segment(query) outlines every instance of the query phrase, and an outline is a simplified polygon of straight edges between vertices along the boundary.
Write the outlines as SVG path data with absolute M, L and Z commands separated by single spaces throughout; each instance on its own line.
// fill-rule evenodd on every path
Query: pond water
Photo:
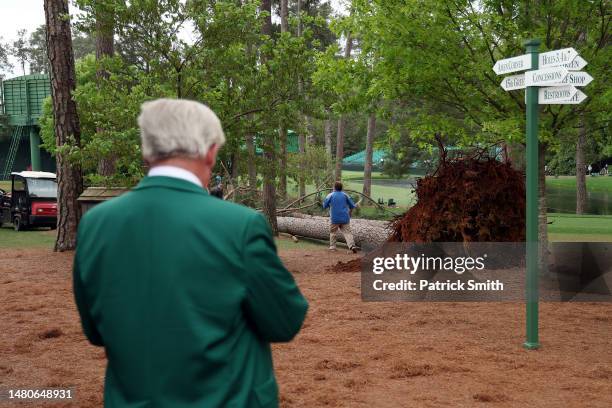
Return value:
M 575 213 L 576 207 L 576 191 L 567 189 L 551 187 L 547 187 L 547 200 L 548 212 L 555 213 Z M 612 191 L 598 191 L 587 193 L 587 204 L 586 213 L 598 215 L 612 215 Z M 415 179 L 402 179 L 398 180 L 388 179 L 375 179 L 371 182 L 375 185 L 403 188 L 411 188 L 415 183 Z M 354 180 L 357 182 L 362 182 L 362 180 Z
M 547 200 L 548 212 L 555 213 L 575 213 L 576 207 L 576 191 L 561 188 L 547 187 Z M 589 214 L 604 215 L 612 215 L 612 191 L 587 192 L 587 207 L 584 211 Z

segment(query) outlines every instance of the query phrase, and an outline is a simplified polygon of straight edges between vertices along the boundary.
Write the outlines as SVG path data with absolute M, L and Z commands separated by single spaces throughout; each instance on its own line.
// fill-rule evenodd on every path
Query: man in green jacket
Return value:
M 132 191 L 89 210 L 80 223 L 74 266 L 74 292 L 84 331 L 91 344 L 105 347 L 108 359 L 104 396 L 105 407 L 278 407 L 278 389 L 273 370 L 270 342 L 289 342 L 301 328 L 308 306 L 290 274 L 279 259 L 267 221 L 256 211 L 210 196 L 206 190 L 218 150 L 225 140 L 220 122 L 214 113 L 204 105 L 191 101 L 162 99 L 144 104 L 139 118 L 143 156 L 150 166 L 149 174 Z

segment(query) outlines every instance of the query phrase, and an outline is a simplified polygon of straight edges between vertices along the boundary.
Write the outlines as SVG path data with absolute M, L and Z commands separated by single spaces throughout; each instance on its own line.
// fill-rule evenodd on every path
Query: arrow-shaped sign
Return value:
M 583 101 L 587 99 L 587 95 L 582 92 L 583 91 L 577 90 L 577 92 L 571 99 L 560 102 L 557 103 L 560 104 L 579 104 L 583 102 Z
M 578 71 L 582 69 L 587 66 L 587 61 L 579 55 L 578 55 L 569 63 L 561 65 L 562 66 L 571 71 Z
M 578 55 L 578 52 L 573 48 L 566 48 L 547 52 L 539 54 L 539 68 L 543 68 L 560 66 L 571 63 Z
M 538 90 L 539 94 L 538 101 L 539 104 L 557 104 L 562 102 L 567 101 L 574 97 L 578 91 L 578 89 L 571 85 L 564 85 L 566 86 L 543 87 Z
M 493 69 L 497 75 L 500 75 L 508 73 L 527 70 L 531 69 L 531 55 L 526 54 L 519 56 L 510 58 L 497 61 L 494 66 Z
M 505 90 L 508 91 L 520 89 L 525 89 L 525 74 L 519 74 L 505 77 L 501 83 L 501 87 Z
M 589 84 L 594 78 L 586 72 L 580 72 L 570 71 L 562 83 L 572 85 L 578 87 L 583 87 Z
M 566 68 L 560 67 L 554 67 L 550 68 L 546 68 L 532 71 L 525 72 L 525 84 L 527 87 L 532 86 L 542 86 L 553 85 L 562 83 L 565 79 L 569 72 Z

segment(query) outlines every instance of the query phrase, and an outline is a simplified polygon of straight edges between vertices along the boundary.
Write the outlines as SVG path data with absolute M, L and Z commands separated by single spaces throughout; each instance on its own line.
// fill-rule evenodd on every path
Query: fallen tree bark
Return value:
M 308 216 L 300 214 L 300 218 L 294 217 L 277 217 L 279 232 L 287 233 L 292 235 L 316 239 L 325 240 L 329 240 L 329 218 L 318 216 Z M 359 219 L 353 218 L 350 223 L 351 229 L 355 239 L 356 244 L 365 249 L 373 248 L 382 245 L 387 239 L 389 235 L 387 228 L 388 222 L 382 221 Z M 338 234 L 338 241 L 345 242 L 341 234 Z

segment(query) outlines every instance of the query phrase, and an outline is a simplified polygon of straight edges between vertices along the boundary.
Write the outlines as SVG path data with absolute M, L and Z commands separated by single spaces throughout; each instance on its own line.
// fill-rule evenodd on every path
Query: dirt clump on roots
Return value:
M 516 170 L 508 163 L 503 163 L 481 152 L 475 154 L 450 159 L 440 143 L 441 158 L 439 166 L 434 173 L 418 180 L 415 190 L 417 203 L 405 213 L 391 222 L 390 242 L 520 242 L 525 240 L 525 195 L 524 174 Z
M 339 260 L 335 265 L 327 267 L 327 271 L 331 273 L 346 273 L 359 272 L 361 269 L 361 258 L 357 258 L 344 262 Z

